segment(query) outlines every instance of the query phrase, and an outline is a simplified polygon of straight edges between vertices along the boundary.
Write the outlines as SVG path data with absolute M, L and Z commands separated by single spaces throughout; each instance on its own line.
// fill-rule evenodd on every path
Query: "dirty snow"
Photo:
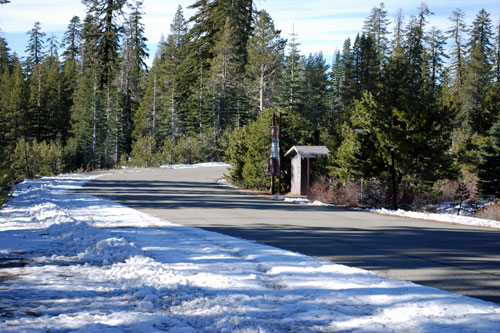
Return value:
M 437 221 L 451 223 L 467 225 L 476 226 L 495 228 L 500 229 L 500 221 L 490 220 L 477 218 L 469 216 L 465 216 L 453 214 L 443 213 L 433 213 L 417 212 L 401 210 L 390 210 L 381 208 L 383 209 L 370 209 L 369 211 L 381 214 L 399 216 L 420 219 Z
M 0 332 L 32 331 L 36 332 L 57 331 L 100 332 L 106 331 L 227 332 L 349 331 L 368 332 L 410 331 L 415 332 L 497 332 L 500 325 L 500 309 L 498 305 L 407 282 L 383 278 L 369 272 L 198 229 L 179 226 L 97 197 L 71 194 L 66 191 L 81 186 L 92 177 L 80 175 L 65 175 L 39 180 L 28 180 L 16 186 L 14 196 L 0 212 Z

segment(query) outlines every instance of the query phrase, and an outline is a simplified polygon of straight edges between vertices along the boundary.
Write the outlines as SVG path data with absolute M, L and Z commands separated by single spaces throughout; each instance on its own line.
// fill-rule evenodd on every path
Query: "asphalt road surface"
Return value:
M 500 230 L 474 227 L 385 216 L 371 213 L 351 211 L 339 208 L 306 206 L 270 200 L 262 196 L 243 194 L 235 190 L 219 186 L 216 182 L 227 170 L 223 167 L 209 168 L 181 169 L 145 169 L 117 171 L 87 183 L 79 192 L 106 197 L 133 208 L 178 224 L 195 227 L 238 237 L 351 266 L 369 270 L 383 276 L 410 281 L 493 302 L 500 303 Z

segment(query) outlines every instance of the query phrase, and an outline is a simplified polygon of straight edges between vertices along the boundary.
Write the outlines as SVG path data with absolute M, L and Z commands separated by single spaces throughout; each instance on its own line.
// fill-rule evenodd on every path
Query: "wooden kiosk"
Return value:
M 285 157 L 291 157 L 291 194 L 296 195 L 307 195 L 310 186 L 309 182 L 310 170 L 310 159 L 320 156 L 326 156 L 330 153 L 326 146 L 294 146 L 286 152 Z

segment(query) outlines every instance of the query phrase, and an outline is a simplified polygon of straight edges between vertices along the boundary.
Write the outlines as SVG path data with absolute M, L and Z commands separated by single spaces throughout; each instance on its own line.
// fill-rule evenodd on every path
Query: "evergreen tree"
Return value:
M 80 51 L 81 45 L 81 41 L 82 25 L 79 16 L 73 16 L 69 24 L 65 33 L 62 41 L 62 45 L 66 48 L 62 55 L 66 61 L 70 60 L 76 62 L 78 58 Z
M 7 42 L 3 36 L 2 38 L 2 33 L 0 29 L 0 72 L 2 72 L 4 68 L 8 68 L 4 66 L 11 64 L 10 63 L 10 50 L 8 46 Z
M 470 126 L 473 132 L 482 135 L 486 135 L 498 112 L 490 108 L 489 101 L 493 87 L 492 38 L 493 38 L 491 22 L 489 15 L 486 11 L 481 10 L 474 20 L 468 45 L 470 52 L 462 93 L 462 109 L 460 115 L 460 119 L 463 126 Z
M 2 138 L 0 148 L 5 148 L 5 150 L 10 152 L 14 149 L 17 139 L 27 134 L 27 121 L 26 106 L 27 92 L 25 78 L 20 61 L 17 57 L 13 57 L 12 62 L 12 70 L 10 71 L 6 68 L 0 73 L 0 81 L 2 94 L 0 94 L 0 137 Z
M 240 116 L 238 106 L 239 99 L 241 96 L 241 86 L 238 81 L 239 65 L 236 40 L 233 37 L 235 33 L 234 24 L 228 16 L 222 34 L 214 47 L 214 57 L 212 60 L 210 68 L 210 76 L 214 91 L 214 95 L 216 99 L 215 108 L 214 121 L 217 131 L 219 131 L 232 126 L 233 121 L 239 122 Z
M 392 45 L 392 52 L 393 56 L 401 56 L 403 52 L 404 32 L 404 18 L 403 13 L 401 8 L 397 13 L 395 17 L 394 23 L 394 27 Z
M 497 25 L 497 27 L 495 51 L 495 73 L 497 86 L 500 90 L 500 19 Z
M 57 58 L 48 57 L 43 64 L 44 79 L 42 83 L 42 108 L 44 116 L 44 120 L 42 140 L 44 140 L 48 142 L 62 139 L 63 132 L 67 131 L 68 125 L 64 123 L 64 119 L 67 119 L 65 114 L 68 110 L 63 110 L 63 103 L 62 84 L 60 68 L 60 64 Z
M 127 154 L 131 149 L 132 142 L 133 120 L 133 116 L 137 109 L 142 95 L 142 90 L 140 86 L 141 81 L 145 75 L 146 67 L 144 60 L 148 56 L 146 44 L 147 39 L 144 36 L 144 26 L 142 22 L 142 1 L 136 1 L 126 22 L 124 45 L 122 49 L 121 78 L 121 90 L 124 97 L 123 106 L 121 114 L 121 132 L 123 148 Z
M 288 44 L 288 54 L 285 58 L 285 64 L 283 68 L 282 79 L 280 83 L 280 92 L 279 97 L 280 105 L 290 111 L 295 112 L 302 112 L 304 108 L 304 84 L 305 80 L 304 73 L 304 68 L 305 62 L 304 57 L 300 55 L 298 42 L 296 33 L 292 33 L 291 38 Z
M 479 179 L 478 184 L 478 189 L 482 195 L 500 197 L 500 121 L 496 121 L 490 129 L 487 143 L 480 146 L 480 162 L 478 168 L 478 175 Z
M 232 38 L 239 58 L 238 57 L 241 73 L 247 60 L 246 47 L 247 41 L 251 34 L 252 24 L 253 0 L 198 0 L 188 8 L 198 11 L 189 19 L 193 24 L 190 34 L 190 39 L 195 41 L 198 51 L 199 56 L 207 65 L 214 56 L 214 50 L 216 42 L 221 39 L 220 35 L 223 34 L 227 18 L 231 19 L 233 27 L 233 34 Z
M 395 166 L 400 179 L 404 178 L 411 181 L 415 186 L 429 184 L 452 171 L 451 157 L 449 153 L 450 112 L 438 102 L 435 88 L 431 83 L 427 51 L 424 44 L 425 38 L 424 30 L 426 21 L 425 17 L 430 13 L 426 6 L 420 6 L 418 17 L 413 17 L 407 26 L 405 38 L 400 41 L 400 51 L 393 51 L 382 73 L 382 79 L 379 92 L 373 95 L 368 88 L 354 104 L 354 108 L 349 122 L 343 126 L 342 132 L 344 140 L 337 153 L 338 172 L 345 178 L 350 176 L 366 178 L 374 177 L 387 182 L 389 178 L 388 170 L 392 163 L 391 152 L 395 155 Z M 362 37 L 359 37 L 353 52 L 357 56 L 353 57 L 355 73 L 361 73 L 359 64 L 365 64 L 360 55 Z M 353 77 L 358 80 L 364 76 L 358 74 Z
M 281 68 L 284 55 L 284 49 L 287 41 L 280 37 L 280 31 L 275 29 L 273 21 L 267 12 L 262 10 L 258 12 L 252 35 L 248 41 L 247 45 L 248 61 L 246 68 L 246 72 L 249 78 L 249 81 L 247 89 L 253 100 L 257 101 L 258 111 L 262 112 L 264 108 L 272 106 L 278 78 L 281 73 Z
M 27 55 L 26 64 L 29 73 L 31 73 L 34 66 L 41 64 L 45 54 L 44 43 L 45 45 L 45 39 L 46 33 L 41 31 L 41 26 L 40 22 L 35 22 L 32 29 L 26 33 L 29 35 L 29 41 L 26 50 Z
M 374 97 L 371 93 L 365 92 L 362 98 L 355 102 L 354 109 L 348 122 L 344 123 L 341 128 L 341 135 L 344 138 L 335 155 L 335 165 L 332 171 L 343 180 L 356 179 L 387 178 L 386 174 L 388 161 L 387 156 L 387 147 L 381 147 L 382 143 L 378 140 L 378 133 L 384 129 L 383 124 L 379 123 L 380 119 L 375 116 L 380 113 L 381 109 Z
M 128 0 L 82 0 L 82 3 L 87 6 L 88 15 L 93 18 L 92 23 L 94 26 L 93 31 L 95 40 L 94 42 L 97 53 L 97 61 L 99 65 L 99 77 L 101 90 L 106 85 L 111 83 L 114 77 L 118 58 L 119 44 L 120 34 L 121 30 L 119 24 L 118 19 L 123 16 L 123 8 Z
M 326 116 L 328 107 L 328 88 L 329 84 L 328 75 L 329 66 L 327 64 L 321 52 L 317 54 L 311 55 L 306 60 L 304 69 L 305 75 L 305 88 L 304 95 L 305 99 L 304 112 L 304 116 L 308 119 L 317 127 L 323 122 Z
M 170 33 L 166 40 L 162 37 L 153 65 L 149 73 L 144 96 L 134 120 L 135 127 L 134 134 L 134 141 L 140 138 L 154 142 L 153 151 L 158 152 L 165 141 L 171 139 L 175 144 L 175 137 L 179 137 L 183 131 L 192 134 L 191 122 L 197 123 L 193 127 L 198 128 L 198 119 L 190 119 L 188 115 L 184 114 L 180 111 L 189 112 L 181 107 L 187 89 L 184 85 L 185 76 L 191 77 L 183 67 L 187 52 L 187 23 L 184 18 L 180 5 L 170 27 Z
M 164 87 L 162 90 L 165 94 L 165 99 L 163 109 L 167 112 L 169 116 L 164 118 L 169 119 L 168 123 L 163 131 L 164 135 L 169 134 L 175 138 L 183 131 L 186 115 L 181 113 L 181 104 L 184 98 L 183 93 L 187 88 L 183 80 L 185 70 L 182 66 L 188 52 L 187 48 L 188 38 L 187 40 L 188 27 L 183 15 L 182 8 L 179 6 L 173 21 L 170 27 L 170 33 L 165 43 L 164 50 L 162 54 L 162 65 L 161 63 L 162 80 Z
M 59 47 L 59 43 L 56 36 L 54 34 L 50 34 L 52 35 L 47 39 L 48 45 L 48 52 L 47 56 L 54 58 L 58 58 L 59 56 L 58 51 Z
M 430 78 L 434 87 L 438 87 L 442 83 L 443 79 L 442 75 L 445 58 L 447 58 L 444 47 L 446 43 L 446 39 L 440 30 L 433 26 L 427 38 L 429 48 L 428 53 L 430 72 Z
M 344 81 L 344 66 L 341 52 L 337 50 L 334 55 L 330 73 L 330 88 L 328 96 L 327 111 L 324 120 L 324 124 L 329 134 L 338 137 L 340 132 L 340 125 L 347 119 L 342 119 L 343 111 L 343 105 L 341 99 L 342 86 Z M 334 149 L 330 151 L 334 151 L 336 147 L 329 147 Z
M 464 69 L 465 51 L 464 49 L 465 35 L 468 31 L 465 21 L 464 22 L 465 13 L 459 9 L 456 9 L 452 14 L 452 16 L 448 19 L 451 21 L 452 25 L 447 32 L 447 37 L 452 40 L 451 57 L 450 68 L 454 75 L 455 81 L 459 86 L 463 83 Z
M 355 99 L 355 90 L 354 90 L 356 83 L 353 78 L 354 76 L 354 58 L 352 52 L 351 38 L 347 38 L 344 42 L 341 58 L 342 72 L 342 76 L 339 94 L 341 102 L 340 122 L 342 123 L 348 120 L 350 116 L 349 111 L 351 104 Z
M 367 37 L 370 37 L 373 43 L 380 69 L 385 62 L 387 55 L 389 42 L 387 37 L 388 33 L 388 29 L 389 21 L 387 18 L 387 11 L 386 11 L 383 3 L 380 3 L 379 7 L 374 7 L 371 12 L 370 16 L 366 19 L 364 23 L 363 30 Z
M 160 85 L 161 72 L 160 71 L 160 59 L 158 55 L 154 59 L 153 65 L 149 73 L 146 84 L 146 87 L 138 109 L 134 116 L 134 130 L 132 134 L 133 140 L 136 141 L 141 138 L 145 138 L 149 139 L 149 142 L 155 142 L 155 144 L 161 144 L 163 140 L 163 131 L 159 125 L 158 127 L 160 117 L 162 116 L 163 110 L 160 99 L 162 87 Z M 159 147 L 153 147 L 153 151 Z M 159 126 L 161 130 L 157 130 Z

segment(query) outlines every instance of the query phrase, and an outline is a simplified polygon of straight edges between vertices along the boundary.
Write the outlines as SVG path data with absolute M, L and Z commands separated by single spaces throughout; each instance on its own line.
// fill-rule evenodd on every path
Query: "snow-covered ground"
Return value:
M 447 211 L 456 211 L 456 208 L 453 203 L 447 203 L 446 207 L 453 206 L 451 209 L 441 209 L 442 213 L 431 213 L 407 211 L 401 209 L 397 210 L 391 210 L 382 208 L 380 209 L 358 209 L 365 211 L 381 214 L 405 217 L 450 223 L 493 228 L 500 229 L 500 221 L 490 220 L 478 218 L 469 215 L 458 215 L 455 213 L 450 213 Z M 317 206 L 333 206 L 335 205 L 326 204 L 322 202 L 310 200 L 302 197 L 294 197 L 272 196 L 271 199 L 276 200 L 299 204 L 303 204 Z
M 228 167 L 231 165 L 223 162 L 205 162 L 207 163 L 189 164 L 169 164 L 161 165 L 160 168 L 175 169 L 193 168 L 208 167 L 219 167 L 224 166 Z
M 0 332 L 32 331 L 131 332 L 169 331 L 174 332 L 246 332 L 351 331 L 374 332 L 399 331 L 422 332 L 498 332 L 500 325 L 500 309 L 498 305 L 410 283 L 380 277 L 369 272 L 210 232 L 176 225 L 97 197 L 80 195 L 68 195 L 67 191 L 81 186 L 92 177 L 80 175 L 68 175 L 37 180 L 28 180 L 16 186 L 14 196 L 0 212 Z
M 500 223 L 499 221 L 476 218 L 471 216 L 464 216 L 455 214 L 443 213 L 433 213 L 415 212 L 402 210 L 400 209 L 396 211 L 395 210 L 379 209 L 372 209 L 368 211 L 370 211 L 381 214 L 400 216 L 413 218 L 420 219 L 437 221 L 451 223 L 467 225 L 476 226 L 495 228 L 500 229 Z

